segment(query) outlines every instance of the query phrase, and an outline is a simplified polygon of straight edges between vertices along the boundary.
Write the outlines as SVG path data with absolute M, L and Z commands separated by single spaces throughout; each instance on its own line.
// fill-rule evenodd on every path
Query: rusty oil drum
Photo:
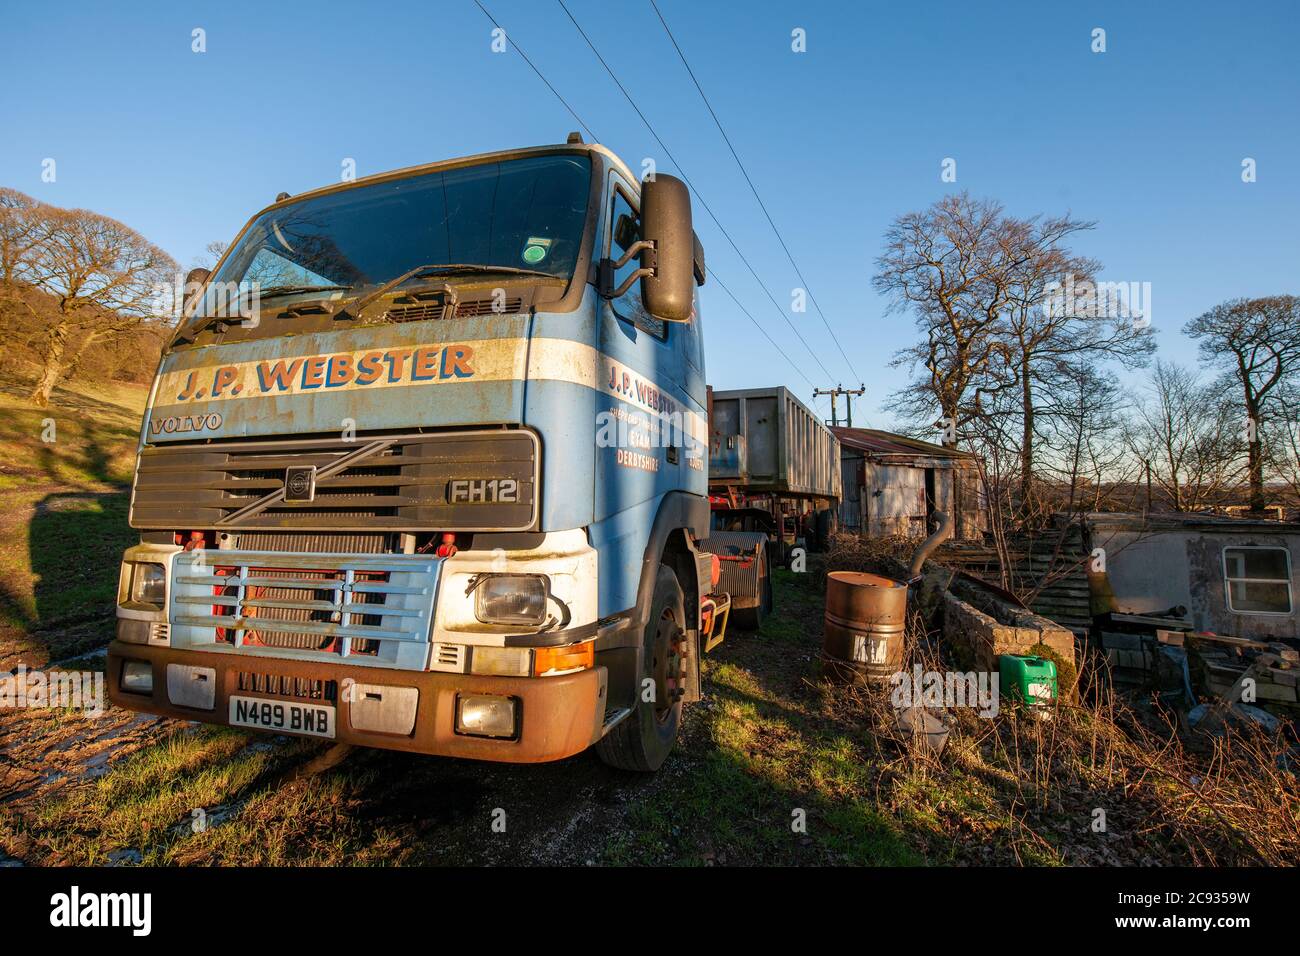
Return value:
M 827 660 L 827 674 L 835 679 L 851 682 L 885 682 L 901 668 L 903 662 L 905 621 L 908 589 L 904 583 L 880 575 L 847 571 L 828 573 L 823 647 Z

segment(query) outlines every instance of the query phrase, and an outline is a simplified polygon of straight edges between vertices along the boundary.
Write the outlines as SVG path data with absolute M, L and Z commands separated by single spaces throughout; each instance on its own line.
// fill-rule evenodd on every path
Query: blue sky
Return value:
M 1103 261 L 1107 281 L 1152 282 L 1152 316 L 1162 356 L 1191 363 L 1196 349 L 1178 331 L 1187 319 L 1229 296 L 1300 292 L 1300 4 L 1118 3 L 721 3 L 660 0 L 661 8 L 866 387 L 869 424 L 889 424 L 878 404 L 906 379 L 887 359 L 915 337 L 910 317 L 885 314 L 869 283 L 882 234 L 892 219 L 958 188 L 999 199 L 1015 214 L 1068 212 L 1100 224 L 1075 247 Z M 489 23 L 471 0 L 426 0 L 420 3 L 78 3 L 9 5 L 0 37 L 0 182 L 59 205 L 88 207 L 122 219 L 189 265 L 210 240 L 230 240 L 248 216 L 277 195 L 337 181 L 344 158 L 355 158 L 358 176 L 467 153 L 563 140 L 576 123 L 516 54 L 492 54 Z M 798 282 L 647 0 L 565 0 L 780 303 Z M 811 381 L 831 384 L 700 209 L 695 219 L 712 265 L 781 347 L 773 349 L 714 283 L 704 289 L 709 380 L 722 389 L 785 383 L 808 401 Z M 489 9 L 601 139 L 636 168 L 644 156 L 673 169 L 554 0 L 484 0 Z M 857 384 L 815 311 L 791 317 L 837 382 Z M 957 183 L 940 182 L 945 157 L 957 159 Z M 57 182 L 41 182 L 42 159 L 57 160 Z M 1244 157 L 1257 160 L 1257 182 L 1240 181 Z M 191 52 L 191 30 L 206 30 L 207 53 Z M 791 30 L 806 30 L 807 53 L 791 52 Z M 1093 28 L 1106 29 L 1106 53 L 1090 50 Z

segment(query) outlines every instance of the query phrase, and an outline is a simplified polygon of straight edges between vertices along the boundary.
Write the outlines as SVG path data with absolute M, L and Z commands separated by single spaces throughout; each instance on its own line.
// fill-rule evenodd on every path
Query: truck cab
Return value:
M 114 704 L 141 711 L 363 745 L 499 761 L 532 762 L 565 758 L 594 744 L 607 762 L 632 769 L 656 770 L 673 745 L 683 701 L 699 696 L 699 650 L 723 636 L 730 599 L 716 591 L 718 564 L 700 543 L 708 534 L 706 391 L 698 290 L 706 275 L 685 186 L 667 175 L 642 184 L 612 152 L 572 135 L 567 143 L 433 163 L 280 198 L 249 221 L 211 272 L 190 275 L 184 314 L 160 364 L 145 413 L 129 512 L 140 542 L 124 554 L 108 680 Z

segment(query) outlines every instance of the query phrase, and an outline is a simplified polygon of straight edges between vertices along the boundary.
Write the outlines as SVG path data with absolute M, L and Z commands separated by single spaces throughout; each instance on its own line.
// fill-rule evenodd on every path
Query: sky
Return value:
M 681 166 L 676 169 L 555 0 L 482 0 L 509 38 L 505 53 L 493 52 L 492 24 L 472 0 L 383 3 L 68 3 L 7 5 L 0 44 L 0 183 L 56 205 L 89 208 L 124 221 L 189 266 L 282 191 L 293 193 L 338 181 L 349 158 L 358 176 L 478 152 L 562 141 L 578 123 L 519 56 L 524 52 L 601 141 L 636 169 L 649 157 L 662 172 L 685 172 L 779 305 L 775 306 L 700 206 L 694 218 L 711 266 L 774 341 L 774 347 L 713 281 L 701 290 L 709 382 L 719 389 L 786 384 L 809 403 L 813 386 L 866 384 L 854 424 L 888 427 L 883 401 L 908 379 L 889 359 L 918 336 L 911 315 L 890 313 L 869 282 L 889 222 L 957 190 L 998 200 L 1014 215 L 1061 214 L 1098 222 L 1071 247 L 1102 262 L 1105 281 L 1150 283 L 1149 314 L 1162 358 L 1194 365 L 1197 349 L 1180 331 L 1186 321 L 1226 298 L 1300 291 L 1300 3 L 864 3 L 657 1 L 848 360 L 815 310 L 790 312 L 798 279 L 648 0 L 563 0 Z M 955 160 L 956 182 L 941 179 L 945 159 Z M 1255 182 L 1242 182 L 1245 159 L 1254 160 Z M 1105 30 L 1105 52 L 1093 52 L 1096 29 Z M 55 181 L 42 181 L 47 159 L 55 160 Z M 202 30 L 206 51 L 195 52 L 194 30 Z

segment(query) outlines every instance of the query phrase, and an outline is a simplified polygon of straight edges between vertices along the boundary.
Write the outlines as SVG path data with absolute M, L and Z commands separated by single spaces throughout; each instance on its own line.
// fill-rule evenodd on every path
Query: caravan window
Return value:
M 1288 614 L 1292 612 L 1291 578 L 1289 552 L 1283 548 L 1252 547 L 1224 548 L 1225 585 L 1229 610 L 1240 613 L 1263 613 Z

